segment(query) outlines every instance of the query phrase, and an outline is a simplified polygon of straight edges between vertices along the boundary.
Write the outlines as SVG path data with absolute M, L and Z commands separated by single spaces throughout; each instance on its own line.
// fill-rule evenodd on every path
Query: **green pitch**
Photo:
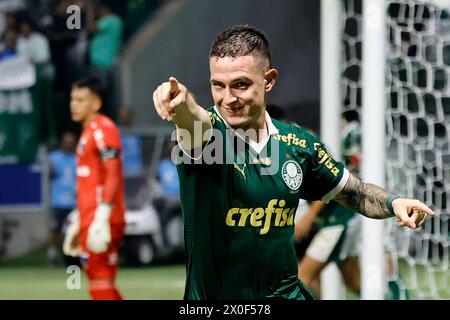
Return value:
M 87 291 L 87 283 L 84 274 L 81 277 L 81 289 L 70 290 L 65 286 L 69 275 L 63 267 L 0 267 L 0 300 L 11 299 L 48 299 L 52 300 L 61 299 L 89 299 Z M 144 268 L 124 268 L 119 271 L 117 283 L 125 299 L 144 299 L 148 300 L 157 299 L 182 299 L 184 288 L 185 272 L 184 265 L 176 265 L 172 266 L 163 266 Z
M 10 262 L 0 264 L 0 300 L 14 299 L 18 300 L 29 299 L 57 300 L 88 299 L 86 276 L 81 273 L 81 288 L 72 290 L 67 288 L 66 283 L 70 275 L 66 273 L 66 267 L 51 267 L 47 266 L 44 250 L 37 250 L 25 256 Z M 185 275 L 185 265 L 156 265 L 151 267 L 139 268 L 120 268 L 117 283 L 125 299 L 148 300 L 163 300 L 167 299 L 178 300 L 183 298 Z M 446 270 L 434 274 L 435 279 L 430 279 L 430 274 L 423 268 L 416 266 L 418 285 L 425 294 L 425 299 L 429 299 L 429 280 L 435 281 L 438 285 L 438 296 L 443 299 L 450 299 L 449 289 L 445 284 L 450 283 L 450 272 Z M 405 284 L 412 285 L 411 278 L 411 272 L 404 263 L 400 263 L 400 273 Z M 346 298 L 352 300 L 360 297 L 347 291 Z M 408 297 L 415 299 L 419 298 L 414 290 L 408 292 Z
M 85 275 L 81 273 L 80 289 L 68 289 L 66 284 L 71 274 L 66 273 L 66 268 L 62 266 L 56 267 L 47 266 L 44 250 L 40 249 L 18 259 L 0 264 L 0 300 L 11 299 L 33 299 L 55 300 L 90 299 L 87 290 L 87 283 Z M 121 268 L 118 274 L 117 285 L 125 299 L 148 300 L 182 299 L 184 291 L 185 265 L 156 265 L 144 268 Z

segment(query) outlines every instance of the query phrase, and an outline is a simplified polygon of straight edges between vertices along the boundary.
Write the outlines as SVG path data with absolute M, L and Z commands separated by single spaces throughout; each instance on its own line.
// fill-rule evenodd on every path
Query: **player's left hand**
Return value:
M 420 201 L 419 200 L 402 198 L 397 198 L 392 202 L 392 206 L 395 214 L 398 220 L 398 226 L 402 227 L 406 226 L 412 229 L 420 228 L 425 221 L 427 216 L 434 216 L 437 214 L 427 206 Z
M 109 220 L 112 208 L 111 205 L 105 203 L 101 203 L 96 210 L 94 219 L 90 226 L 88 230 L 87 243 L 87 247 L 94 253 L 101 253 L 105 252 L 108 248 L 111 241 L 110 225 Z

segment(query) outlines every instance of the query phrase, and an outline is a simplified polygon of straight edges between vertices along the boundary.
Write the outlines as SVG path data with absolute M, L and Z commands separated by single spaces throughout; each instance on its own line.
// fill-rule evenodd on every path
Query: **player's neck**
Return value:
M 268 136 L 268 126 L 266 122 L 265 115 L 265 111 L 263 111 L 260 116 L 253 129 L 256 131 L 256 139 L 253 139 L 258 143 L 263 140 Z
M 83 127 L 87 127 L 93 120 L 99 116 L 99 113 L 96 112 L 91 114 L 84 120 L 86 121 L 83 121 L 82 125 Z
M 268 126 L 265 120 L 265 116 L 261 119 L 257 119 L 259 120 L 253 124 L 246 127 L 239 128 L 244 130 L 244 135 L 248 138 L 258 143 L 263 140 L 268 136 Z
M 264 118 L 263 121 L 262 129 L 261 127 L 258 131 L 257 129 L 257 137 L 256 142 L 258 143 L 265 139 L 268 135 L 268 126 Z

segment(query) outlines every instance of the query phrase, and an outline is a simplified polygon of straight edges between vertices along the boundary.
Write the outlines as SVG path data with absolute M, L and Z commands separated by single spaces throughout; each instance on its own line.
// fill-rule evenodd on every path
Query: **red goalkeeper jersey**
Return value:
M 77 148 L 77 194 L 78 208 L 80 215 L 80 225 L 81 229 L 88 228 L 94 217 L 95 211 L 98 205 L 102 202 L 110 202 L 113 206 L 113 208 L 110 220 L 111 225 L 124 224 L 125 201 L 123 171 L 120 136 L 118 129 L 112 121 L 107 117 L 103 115 L 97 115 L 83 130 Z

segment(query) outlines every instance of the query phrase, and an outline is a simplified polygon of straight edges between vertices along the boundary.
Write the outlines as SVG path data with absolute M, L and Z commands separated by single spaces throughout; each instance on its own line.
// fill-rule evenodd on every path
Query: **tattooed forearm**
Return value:
M 333 199 L 343 205 L 368 217 L 378 219 L 382 219 L 392 217 L 387 207 L 387 198 L 389 194 L 387 191 L 376 185 L 362 182 L 357 178 L 352 175 L 351 174 L 343 190 Z

